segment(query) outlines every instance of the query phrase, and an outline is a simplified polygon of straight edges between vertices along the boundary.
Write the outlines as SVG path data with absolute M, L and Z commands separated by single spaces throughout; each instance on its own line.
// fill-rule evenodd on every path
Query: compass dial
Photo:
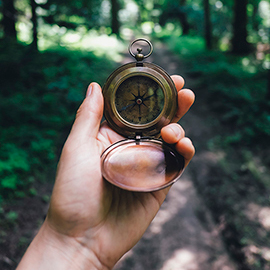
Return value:
M 104 104 L 104 115 L 111 128 L 125 137 L 134 137 L 139 134 L 142 136 L 158 136 L 162 127 L 170 123 L 176 113 L 177 107 L 177 92 L 174 83 L 168 74 L 158 66 L 151 63 L 144 62 L 143 64 L 131 63 L 126 64 L 120 67 L 111 74 L 107 80 L 103 88 Z
M 164 93 L 161 87 L 156 81 L 149 77 L 145 76 L 137 75 L 138 76 L 133 76 L 123 81 L 118 88 L 115 95 L 115 101 L 116 109 L 121 117 L 126 121 L 133 124 L 138 125 L 148 124 L 156 119 L 161 113 L 163 109 L 164 105 Z

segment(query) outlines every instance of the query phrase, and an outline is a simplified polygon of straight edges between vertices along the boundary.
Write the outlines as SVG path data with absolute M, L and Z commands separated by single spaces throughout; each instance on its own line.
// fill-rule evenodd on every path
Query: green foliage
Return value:
M 49 203 L 50 199 L 50 196 L 48 195 L 43 195 L 42 197 L 42 201 L 46 203 Z
M 20 182 L 19 175 L 16 173 L 20 173 L 22 174 L 29 171 L 30 167 L 30 166 L 27 159 L 28 159 L 27 153 L 21 149 L 19 149 L 13 144 L 5 144 L 2 148 L 1 159 L 0 164 L 1 180 L 0 184 L 3 189 L 8 189 L 15 190 Z
M 0 143 L 1 147 L 0 158 L 0 202 L 7 199 L 21 198 L 29 195 L 34 196 L 38 193 L 34 186 L 37 181 L 48 181 L 47 177 L 49 173 L 55 170 L 60 149 L 74 119 L 75 113 L 85 94 L 86 88 L 91 81 L 96 81 L 102 84 L 115 65 L 103 56 L 99 57 L 89 52 L 69 51 L 65 49 L 56 49 L 37 54 L 33 54 L 29 47 L 18 45 L 12 46 L 3 42 L 0 49 L 0 77 L 1 83 L 0 106 L 1 113 L 0 118 Z
M 10 210 L 6 212 L 2 209 L 1 208 L 0 215 L 1 219 L 0 220 L 0 225 L 3 230 L 0 231 L 0 241 L 3 239 L 1 238 L 6 236 L 5 232 L 8 228 L 12 228 L 12 227 L 16 226 L 17 223 L 19 218 L 19 214 L 15 211 L 14 210 Z
M 219 52 L 210 52 L 204 51 L 203 39 L 195 37 L 182 37 L 180 38 L 171 38 L 169 44 L 174 51 L 180 54 L 186 61 L 188 71 L 188 75 L 195 78 L 200 77 L 197 81 L 198 85 L 196 87 L 207 97 L 209 106 L 218 116 L 221 123 L 228 126 L 230 130 L 230 134 L 225 137 L 222 144 L 226 145 L 241 144 L 246 146 L 256 142 L 257 147 L 263 147 L 270 140 L 270 112 L 269 114 L 270 101 L 266 99 L 267 89 L 266 70 L 263 70 L 261 63 L 254 59 L 252 55 L 248 58 L 242 58 L 224 54 Z
M 11 211 L 6 214 L 6 218 L 11 222 L 14 223 L 18 218 L 18 213 L 14 211 Z
M 89 1 L 79 0 L 69 0 L 65 1 L 59 0 L 48 0 L 45 4 L 39 3 L 39 9 L 40 9 L 39 13 L 47 23 L 52 24 L 57 24 L 62 27 L 62 26 L 73 29 L 80 25 L 85 25 L 88 27 L 92 27 L 104 23 L 103 11 L 101 8 L 102 0 L 93 0 Z
M 8 226 L 13 226 L 15 225 L 18 218 L 18 213 L 14 211 L 9 211 L 9 212 L 5 214 L 5 221 L 4 223 Z
M 27 247 L 28 245 L 29 247 L 30 241 L 27 237 L 22 236 L 22 238 L 21 236 L 18 242 L 18 246 L 22 249 L 26 249 Z
M 181 36 L 181 38 L 178 37 L 173 35 L 169 35 L 171 36 L 167 37 L 167 41 L 171 49 L 176 53 L 182 56 L 190 57 L 195 59 L 194 55 L 198 55 L 204 53 L 204 49 L 205 47 L 203 38 L 198 36 Z

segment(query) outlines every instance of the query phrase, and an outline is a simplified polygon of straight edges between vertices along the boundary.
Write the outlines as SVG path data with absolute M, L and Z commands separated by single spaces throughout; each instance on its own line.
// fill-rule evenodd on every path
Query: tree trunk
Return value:
M 119 22 L 118 17 L 119 5 L 118 0 L 111 0 L 111 23 L 112 33 L 117 34 L 118 36 L 119 32 Z
M 184 7 L 186 4 L 186 0 L 180 0 L 179 5 L 180 5 L 179 18 L 180 23 L 182 28 L 182 33 L 183 35 L 187 35 L 189 34 L 190 26 L 188 21 L 186 12 L 180 7 Z
M 31 0 L 31 4 L 32 18 L 31 18 L 33 30 L 32 28 L 32 36 L 33 40 L 31 46 L 32 44 L 33 50 L 38 51 L 38 40 L 37 33 L 38 35 L 37 27 L 38 23 L 37 25 L 37 18 L 36 9 L 37 5 L 35 1 L 36 0 Z
M 3 0 L 3 17 L 2 21 L 4 33 L 4 35 L 7 39 L 8 38 L 15 40 L 17 39 L 16 34 L 16 30 L 15 26 L 16 20 L 16 11 L 14 5 L 14 0 Z
M 258 4 L 260 3 L 256 2 L 253 5 L 253 10 L 251 20 L 252 18 L 252 25 L 254 30 L 257 31 L 259 30 L 259 24 L 258 15 L 259 17 L 258 12 Z
M 210 9 L 209 0 L 205 0 L 203 1 L 204 7 L 204 31 L 206 46 L 207 49 L 210 50 L 212 49 L 212 29 L 211 20 Z
M 268 69 L 267 74 L 268 74 L 267 77 L 268 77 L 267 84 L 267 93 L 266 97 L 267 101 L 270 101 L 270 69 Z
M 238 55 L 243 55 L 249 53 L 251 49 L 250 45 L 247 41 L 247 4 L 248 0 L 235 0 L 234 3 L 234 16 L 233 29 L 232 48 L 232 52 Z
M 189 30 L 190 28 L 189 24 L 187 20 L 187 16 L 185 12 L 179 12 L 179 20 L 181 24 L 182 29 L 182 33 L 183 35 L 187 35 L 189 34 Z

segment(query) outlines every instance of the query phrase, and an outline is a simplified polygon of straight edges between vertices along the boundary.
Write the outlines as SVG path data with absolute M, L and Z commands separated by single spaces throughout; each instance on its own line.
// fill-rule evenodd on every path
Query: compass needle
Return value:
M 130 104 L 121 108 L 120 110 L 119 108 L 119 112 L 121 112 L 128 109 L 128 108 L 132 107 L 133 108 L 136 104 L 137 103 L 133 103 L 131 104 Z

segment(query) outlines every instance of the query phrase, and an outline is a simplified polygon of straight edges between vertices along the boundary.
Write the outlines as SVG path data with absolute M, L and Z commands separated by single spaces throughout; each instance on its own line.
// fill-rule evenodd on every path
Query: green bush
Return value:
M 262 147 L 270 140 L 270 101 L 266 99 L 267 91 L 267 77 L 266 70 L 263 70 L 262 65 L 251 55 L 248 57 L 238 57 L 218 51 L 205 51 L 203 39 L 198 37 L 173 37 L 169 39 L 169 46 L 177 53 L 181 55 L 181 58 L 187 70 L 186 74 L 197 81 L 196 87 L 198 90 L 198 96 L 203 95 L 207 97 L 209 108 L 213 111 L 218 114 L 218 118 L 222 124 L 230 128 L 230 134 L 226 134 L 226 138 L 223 140 L 225 144 L 231 145 L 236 143 L 246 145 L 253 143 Z
M 69 131 L 77 109 L 84 97 L 88 85 L 92 80 L 103 84 L 115 65 L 112 61 L 104 57 L 98 57 L 90 52 L 69 51 L 63 48 L 37 53 L 32 52 L 29 47 L 17 44 L 10 45 L 3 42 L 0 46 L 0 78 L 1 82 L 0 105 L 1 112 L 0 117 L 0 143 L 1 147 L 0 158 L 0 201 L 37 194 L 34 187 L 36 181 L 46 180 L 49 173 L 55 170 L 59 151 Z

